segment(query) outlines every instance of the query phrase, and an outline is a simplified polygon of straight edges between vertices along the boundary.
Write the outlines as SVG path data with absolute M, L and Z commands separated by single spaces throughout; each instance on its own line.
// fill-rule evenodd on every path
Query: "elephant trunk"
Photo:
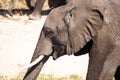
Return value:
M 50 40 L 45 38 L 43 34 L 41 32 L 41 35 L 38 41 L 36 48 L 32 57 L 30 66 L 27 67 L 32 67 L 28 69 L 27 72 L 24 77 L 23 80 L 35 80 L 39 74 L 39 73 L 41 70 L 44 64 L 49 58 L 51 55 L 53 51 L 52 46 L 52 44 Z M 38 58 L 42 55 L 44 55 L 44 56 L 40 61 L 40 58 Z
M 44 56 L 41 61 L 40 61 L 36 64 L 27 70 L 27 72 L 24 77 L 23 80 L 36 80 L 36 79 L 39 74 L 39 73 L 41 70 L 46 61 L 49 59 L 49 56 Z

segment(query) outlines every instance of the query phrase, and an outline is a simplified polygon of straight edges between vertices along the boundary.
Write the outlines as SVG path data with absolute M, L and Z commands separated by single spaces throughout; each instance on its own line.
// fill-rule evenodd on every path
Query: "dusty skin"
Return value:
M 28 65 L 30 61 L 36 45 L 42 26 L 44 23 L 46 16 L 43 16 L 41 20 L 40 21 L 36 21 L 28 20 L 28 18 L 26 15 L 22 16 L 17 15 L 12 18 L 4 18 L 4 17 L 0 15 L 0 75 L 9 76 L 7 77 L 12 77 L 18 74 L 19 70 L 19 68 L 23 67 L 26 65 Z M 42 70 L 41 74 L 46 74 L 44 75 L 51 74 L 52 74 L 59 77 L 68 75 L 72 74 L 76 74 L 84 77 L 85 79 L 86 70 L 87 72 L 88 59 L 88 55 L 84 55 L 82 56 L 77 57 L 73 56 L 64 56 L 55 61 L 54 62 L 52 58 L 51 57 L 48 61 L 44 66 Z

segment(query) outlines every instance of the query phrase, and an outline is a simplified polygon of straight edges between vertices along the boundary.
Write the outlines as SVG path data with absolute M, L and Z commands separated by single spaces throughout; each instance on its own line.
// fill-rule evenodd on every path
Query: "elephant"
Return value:
M 25 0 L 27 4 L 28 8 L 33 12 L 29 15 L 29 19 L 34 20 L 39 20 L 41 18 L 41 14 L 40 14 L 42 10 L 42 8 L 46 0 Z M 50 8 L 55 8 L 62 5 L 64 5 L 68 2 L 65 0 L 48 0 L 48 5 L 49 3 Z M 16 0 L 11 0 L 9 6 L 8 11 L 11 16 L 13 15 L 12 10 L 14 6 Z
M 120 80 L 120 29 L 120 1 L 118 0 L 71 0 L 65 5 L 56 8 L 51 11 L 48 16 L 43 27 L 38 40 L 35 51 L 32 57 L 31 63 L 33 62 L 42 55 L 44 55 L 44 56 L 41 61 L 38 61 L 34 66 L 30 67 L 25 75 L 23 80 L 35 80 L 38 75 L 44 64 L 48 60 L 50 56 L 52 56 L 54 60 L 64 55 L 73 55 L 77 56 L 82 55 L 88 53 L 89 55 L 89 61 L 87 73 L 86 80 L 112 80 L 114 76 L 115 80 Z

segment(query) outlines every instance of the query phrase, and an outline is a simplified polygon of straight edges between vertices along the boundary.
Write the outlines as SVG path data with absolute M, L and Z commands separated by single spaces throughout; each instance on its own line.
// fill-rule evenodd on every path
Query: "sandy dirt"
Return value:
M 20 19 L 17 20 L 17 19 L 12 20 L 8 19 L 4 19 L 0 18 L 0 75 L 3 75 L 11 77 L 12 76 L 18 74 L 18 70 L 19 68 L 29 64 L 31 58 L 35 48 L 40 32 L 43 25 L 46 17 L 44 15 L 40 21 L 35 21 L 27 20 L 26 16 L 19 16 Z M 85 79 L 86 70 L 87 72 L 88 60 L 88 55 L 84 55 L 82 56 L 77 57 L 73 56 L 64 56 L 60 58 L 55 61 L 51 60 L 53 59 L 51 57 L 48 62 L 45 64 L 43 69 L 42 70 L 41 74 L 52 74 L 55 76 L 59 76 L 59 77 L 68 75 L 72 74 L 76 74 L 84 77 Z

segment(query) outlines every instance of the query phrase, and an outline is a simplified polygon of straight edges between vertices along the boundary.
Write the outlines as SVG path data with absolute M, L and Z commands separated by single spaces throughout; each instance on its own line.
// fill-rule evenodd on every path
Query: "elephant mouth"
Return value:
M 53 47 L 53 51 L 51 55 L 53 58 L 53 60 L 55 60 L 62 56 L 66 54 L 65 51 L 66 51 L 66 47 L 63 45 L 61 45 L 57 46 L 59 45 L 54 45 Z

